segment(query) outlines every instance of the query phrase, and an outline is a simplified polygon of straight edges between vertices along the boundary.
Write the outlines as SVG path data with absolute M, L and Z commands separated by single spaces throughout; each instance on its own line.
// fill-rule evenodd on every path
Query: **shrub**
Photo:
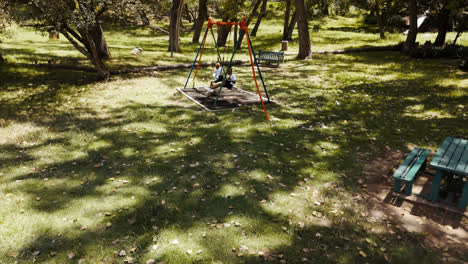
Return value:
M 403 31 L 408 27 L 406 24 L 405 20 L 399 15 L 394 15 L 387 19 L 386 24 L 387 27 L 396 31 Z

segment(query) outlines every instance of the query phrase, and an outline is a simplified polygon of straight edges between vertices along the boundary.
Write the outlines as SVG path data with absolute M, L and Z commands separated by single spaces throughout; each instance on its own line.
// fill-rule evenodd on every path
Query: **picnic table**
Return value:
M 434 157 L 430 163 L 431 167 L 436 170 L 436 173 L 432 183 L 430 196 L 430 200 L 435 201 L 439 199 L 439 192 L 442 180 L 444 177 L 447 182 L 451 182 L 455 181 L 459 185 L 463 185 L 462 195 L 458 205 L 459 209 L 465 210 L 468 204 L 468 180 L 462 178 L 468 178 L 468 140 L 451 137 L 447 137 L 444 141 Z M 458 175 L 458 178 L 454 179 L 454 175 Z

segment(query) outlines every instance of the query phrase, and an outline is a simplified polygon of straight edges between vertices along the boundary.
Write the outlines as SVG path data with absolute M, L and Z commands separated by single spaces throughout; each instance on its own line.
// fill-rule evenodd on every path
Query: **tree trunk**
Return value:
M 455 46 L 458 39 L 461 35 L 463 31 L 461 30 L 460 29 L 457 33 L 455 38 L 453 42 L 453 46 L 454 44 Z
M 171 30 L 169 40 L 169 51 L 180 52 L 179 34 L 180 30 L 180 17 L 182 13 L 184 0 L 173 0 L 172 6 L 170 12 L 171 16 L 170 21 L 170 28 Z
M 228 37 L 230 32 L 231 28 L 227 26 L 219 26 L 218 29 L 218 37 L 217 41 L 218 47 L 222 47 L 226 46 L 227 40 Z
M 417 7 L 417 0 L 409 0 L 409 11 L 410 19 L 409 32 L 406 40 L 404 45 L 403 46 L 402 51 L 404 52 L 408 52 L 416 46 L 416 40 L 418 31 L 417 24 L 417 12 L 418 14 Z
M 145 8 L 141 8 L 139 11 L 139 14 L 142 22 L 142 26 L 145 27 L 149 26 L 150 24 L 150 22 L 147 15 L 145 10 L 143 9 Z
M 320 8 L 323 15 L 328 16 L 329 14 L 329 1 L 325 0 L 322 0 L 321 3 L 321 8 Z
M 103 61 L 103 59 L 101 53 L 99 44 L 103 42 L 95 42 L 95 37 L 97 37 L 91 33 L 95 33 L 94 32 L 83 35 L 84 39 L 87 43 L 86 42 L 88 49 L 88 56 L 92 63 L 95 67 L 100 78 L 105 79 L 109 79 L 110 77 L 110 73 Z
M 208 15 L 207 4 L 207 0 L 199 0 L 199 10 L 197 19 L 195 20 L 194 27 L 194 34 L 192 39 L 192 43 L 199 43 L 199 40 L 203 26 L 205 20 L 207 19 Z
M 253 19 L 253 18 L 257 12 L 258 7 L 259 7 L 262 0 L 255 0 L 254 4 L 253 2 L 253 7 L 249 16 L 246 21 L 246 26 L 248 27 L 251 22 Z M 239 39 L 237 40 L 236 36 L 235 38 L 235 42 L 237 41 L 241 42 L 240 43 L 240 46 L 239 44 L 238 49 L 241 49 L 241 47 L 243 40 L 245 34 L 240 34 L 239 37 Z
M 297 58 L 300 59 L 305 59 L 311 57 L 311 47 L 309 31 L 308 25 L 307 12 L 304 0 L 295 0 L 298 27 L 299 39 L 299 52 Z
M 263 1 L 260 13 L 258 17 L 255 25 L 250 35 L 253 37 L 256 37 L 257 32 L 259 28 L 261 22 L 263 18 L 266 14 L 267 6 L 267 0 L 263 0 Z
M 292 17 L 291 20 L 291 21 L 288 27 L 288 31 L 287 40 L 291 41 L 292 39 L 292 35 L 297 22 L 297 14 L 298 13 L 294 12 Z
M 104 59 L 110 59 L 111 55 L 106 41 L 103 32 L 101 25 L 97 21 L 95 27 L 90 30 L 89 31 L 89 35 L 90 34 L 96 46 L 98 56 L 101 60 Z
M 290 15 L 291 4 L 291 0 L 285 0 L 286 6 L 286 8 L 284 16 L 283 34 L 283 36 L 282 40 L 288 40 L 288 30 Z
M 440 12 L 438 22 L 438 34 L 434 43 L 434 45 L 439 47 L 444 45 L 445 44 L 446 36 L 448 30 L 449 24 L 449 19 L 450 11 L 444 7 Z
M 379 29 L 380 37 L 381 39 L 385 39 L 384 24 L 382 11 L 380 10 L 380 6 L 378 2 L 378 0 L 375 5 L 375 13 L 377 17 L 377 21 Z

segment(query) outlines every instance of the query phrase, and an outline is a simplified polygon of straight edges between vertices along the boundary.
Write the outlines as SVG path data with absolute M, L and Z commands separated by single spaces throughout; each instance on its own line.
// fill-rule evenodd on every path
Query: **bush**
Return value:
M 406 24 L 405 20 L 399 15 L 394 15 L 387 19 L 386 24 L 387 27 L 396 31 L 404 31 L 404 30 L 409 27 Z
M 464 70 L 468 70 L 468 47 L 461 46 L 457 45 L 445 45 L 441 47 L 435 47 L 432 43 L 428 41 L 423 45 L 413 49 L 410 52 L 410 56 L 414 58 L 451 58 L 460 60 L 460 69 Z
M 377 25 L 377 18 L 376 16 L 366 15 L 364 19 L 364 23 L 366 24 L 373 25 Z

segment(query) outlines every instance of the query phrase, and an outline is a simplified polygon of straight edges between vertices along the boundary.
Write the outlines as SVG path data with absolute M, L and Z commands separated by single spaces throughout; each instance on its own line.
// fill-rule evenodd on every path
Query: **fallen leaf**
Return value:
M 135 253 L 137 249 L 138 248 L 134 247 L 130 249 L 130 251 L 131 253 Z
M 125 260 L 126 263 L 132 264 L 134 261 L 132 257 L 128 256 L 127 256 Z
M 36 201 L 40 201 L 41 199 L 41 197 L 36 197 L 36 199 L 35 197 Z
M 112 223 L 111 222 L 107 222 L 106 224 L 106 228 L 110 228 L 112 225 Z
M 56 251 L 52 251 L 51 253 L 50 251 L 50 256 L 56 256 Z
M 83 226 L 79 229 L 82 231 L 87 230 L 87 226 Z
M 154 264 L 155 262 L 155 260 L 153 259 L 149 259 L 144 263 L 149 264 Z
M 133 218 L 129 218 L 131 219 L 128 219 L 128 223 L 131 225 L 133 225 L 136 221 L 137 220 Z
M 307 248 L 303 248 L 302 251 L 305 253 L 307 253 L 311 251 Z
M 190 249 L 189 249 L 185 252 L 189 255 L 193 254 L 192 253 L 192 250 Z
M 179 244 L 179 241 L 177 239 L 173 239 L 175 240 L 171 241 L 171 244 L 177 244 L 175 245 Z
M 125 250 L 121 250 L 118 254 L 118 256 L 122 257 L 126 256 L 126 251 Z
M 17 251 L 12 251 L 14 252 L 10 252 L 9 255 L 10 256 L 14 258 L 17 258 L 19 254 L 19 252 Z
M 42 252 L 38 250 L 36 252 L 35 250 L 32 254 L 32 256 L 37 256 Z
M 204 250 L 199 250 L 195 253 L 197 254 L 201 254 L 203 251 Z
M 362 250 L 360 252 L 359 250 L 359 254 L 363 257 L 366 258 L 367 256 L 366 252 L 365 254 Z

